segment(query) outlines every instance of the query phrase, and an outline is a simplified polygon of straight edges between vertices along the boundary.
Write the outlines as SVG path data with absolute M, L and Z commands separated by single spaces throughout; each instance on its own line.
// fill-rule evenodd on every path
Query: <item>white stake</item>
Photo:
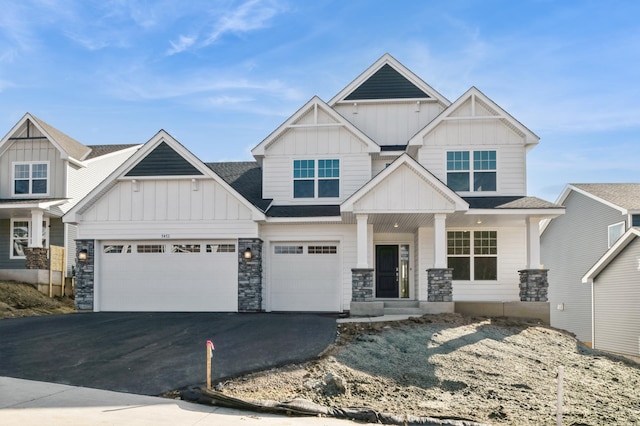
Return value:
M 558 373 L 557 378 L 558 376 L 557 401 L 557 414 L 556 416 L 557 426 L 562 426 L 563 408 L 563 383 L 564 367 L 559 365 L 558 369 Z

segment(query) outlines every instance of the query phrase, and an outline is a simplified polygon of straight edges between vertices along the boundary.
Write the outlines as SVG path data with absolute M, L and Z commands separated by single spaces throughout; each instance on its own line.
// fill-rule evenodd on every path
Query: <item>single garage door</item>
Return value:
M 147 241 L 125 242 L 112 241 L 99 244 L 99 262 L 98 304 L 101 311 L 238 311 L 237 277 L 238 260 L 236 243 L 232 241 Z
M 340 311 L 341 290 L 339 244 L 335 242 L 277 242 L 271 244 L 270 259 L 270 278 L 269 283 L 270 305 L 271 311 L 294 311 L 333 312 Z

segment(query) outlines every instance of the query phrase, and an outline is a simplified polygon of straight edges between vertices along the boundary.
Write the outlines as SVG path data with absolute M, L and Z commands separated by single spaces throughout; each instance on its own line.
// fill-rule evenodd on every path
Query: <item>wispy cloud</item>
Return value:
M 236 7 L 221 11 L 214 11 L 214 23 L 204 27 L 201 35 L 179 35 L 177 41 L 170 41 L 171 46 L 166 53 L 168 55 L 173 55 L 184 51 L 190 48 L 203 48 L 209 46 L 217 41 L 227 33 L 241 34 L 265 28 L 269 26 L 270 22 L 275 16 L 284 11 L 284 7 L 275 0 L 248 0 Z

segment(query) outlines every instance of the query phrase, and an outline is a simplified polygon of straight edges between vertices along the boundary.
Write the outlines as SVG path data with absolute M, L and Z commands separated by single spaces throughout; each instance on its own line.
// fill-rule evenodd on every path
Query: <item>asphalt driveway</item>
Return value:
M 336 317 L 331 315 L 250 313 L 242 314 L 210 313 L 79 313 L 67 315 L 6 319 L 0 320 L 0 376 L 4 376 L 148 395 L 158 395 L 167 391 L 192 386 L 204 386 L 206 379 L 206 341 L 211 340 L 215 346 L 212 376 L 214 380 L 285 364 L 314 358 L 335 340 L 336 334 Z

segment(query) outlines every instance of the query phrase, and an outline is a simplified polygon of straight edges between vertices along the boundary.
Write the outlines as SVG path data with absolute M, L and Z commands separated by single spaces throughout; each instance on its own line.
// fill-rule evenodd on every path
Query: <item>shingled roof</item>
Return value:
M 69 156 L 78 160 L 83 160 L 90 152 L 90 148 L 38 118 L 32 115 L 31 116 L 33 119 L 42 129 L 46 131 L 49 136 L 52 137 Z
M 561 208 L 561 206 L 541 199 L 536 197 L 520 196 L 490 196 L 488 197 L 463 197 L 471 209 L 546 209 Z
M 133 147 L 140 146 L 139 144 L 115 144 L 111 145 L 88 145 L 87 147 L 91 149 L 91 151 L 85 160 L 89 160 L 95 158 L 123 150 Z
M 571 186 L 588 193 L 603 200 L 627 210 L 640 210 L 640 183 L 599 183 L 595 184 L 569 184 Z
M 233 188 L 255 206 L 264 212 L 270 204 L 271 200 L 262 198 L 262 170 L 257 162 L 214 162 L 205 164 Z

